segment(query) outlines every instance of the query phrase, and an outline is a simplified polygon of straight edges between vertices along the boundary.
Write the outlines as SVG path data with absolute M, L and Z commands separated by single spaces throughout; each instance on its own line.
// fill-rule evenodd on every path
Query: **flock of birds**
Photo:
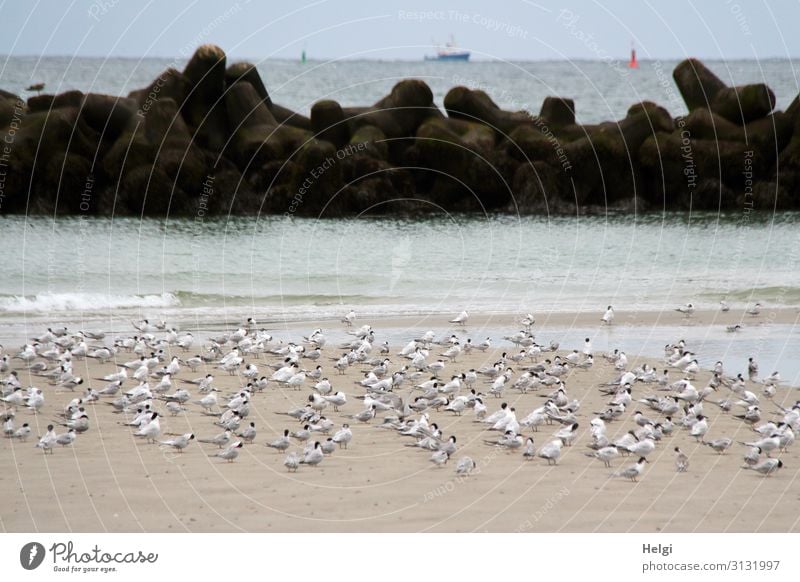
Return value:
M 615 374 L 597 387 L 607 404 L 590 416 L 588 455 L 609 467 L 623 455 L 636 461 L 613 472 L 612 476 L 637 481 L 660 444 L 681 430 L 721 455 L 737 443 L 732 436 L 713 434 L 713 412 L 732 415 L 753 437 L 739 441 L 744 451 L 742 467 L 770 477 L 784 466 L 779 454 L 791 447 L 800 424 L 800 400 L 788 409 L 774 404 L 768 413 L 761 400 L 771 401 L 781 380 L 777 372 L 762 378 L 752 357 L 746 374 L 728 375 L 718 361 L 706 386 L 694 383 L 700 370 L 696 355 L 682 340 L 665 346 L 663 371 L 646 364 L 632 368 L 622 350 L 596 355 L 589 337 L 581 348 L 564 352 L 556 342 L 540 346 L 531 330 L 536 321 L 530 313 L 519 319 L 520 330 L 501 339 L 514 345 L 515 354 L 505 350 L 491 365 L 467 369 L 458 367 L 458 357 L 470 353 L 497 354 L 491 338 L 474 342 L 458 332 L 438 337 L 432 330 L 410 340 L 398 351 L 376 341 L 376 332 L 369 324 L 355 328 L 356 314 L 351 310 L 342 320 L 350 341 L 333 346 L 319 328 L 295 343 L 276 340 L 250 318 L 233 331 L 209 338 L 191 358 L 186 356 L 198 344 L 192 334 L 168 327 L 165 322 L 136 321 L 132 333 L 108 341 L 104 333 L 50 328 L 12 354 L 0 352 L 3 435 L 21 443 L 34 436 L 30 422 L 17 423 L 23 415 L 49 415 L 52 419 L 34 445 L 46 454 L 78 443 L 91 428 L 90 407 L 108 405 L 120 418 L 119 424 L 140 440 L 181 453 L 196 442 L 215 447 L 209 456 L 233 463 L 244 446 L 257 442 L 256 422 L 248 419 L 259 393 L 268 390 L 307 391 L 303 405 L 281 413 L 294 425 L 263 444 L 285 455 L 284 465 L 289 471 L 318 466 L 339 449 L 346 449 L 366 425 L 391 432 L 407 447 L 426 452 L 432 464 L 441 468 L 456 456 L 455 473 L 467 476 L 478 468 L 472 457 L 460 455 L 457 435 L 447 435 L 433 417 L 469 415 L 484 428 L 483 443 L 529 460 L 540 459 L 557 466 L 565 447 L 571 447 L 581 433 L 580 399 L 569 396 L 567 384 L 573 374 L 582 374 L 593 367 L 596 357 L 606 360 Z M 191 411 L 208 418 L 209 434 L 198 437 L 193 433 L 172 434 L 164 430 L 164 419 Z M 75 374 L 74 363 L 83 359 L 116 364 L 116 371 L 90 381 Z M 509 393 L 537 393 L 544 401 L 523 417 L 503 398 Z M 82 391 L 55 413 L 44 405 L 50 391 Z M 359 369 L 362 376 L 349 394 L 333 386 L 350 369 Z M 214 380 L 217 373 L 239 377 L 238 388 L 225 392 Z M 675 470 L 689 471 L 690 457 L 674 446 Z M 619 436 L 609 434 L 608 426 L 630 420 L 634 427 Z M 538 447 L 533 436 L 547 426 L 555 433 Z M 465 328 L 470 316 L 465 310 L 448 322 Z M 610 305 L 600 320 L 606 325 L 613 325 L 614 311 Z M 355 400 L 360 409 L 343 415 L 339 410 Z M 677 309 L 690 318 L 694 312 L 693 304 Z M 22 386 L 21 373 L 35 385 Z M 758 316 L 760 304 L 747 312 Z M 341 425 L 329 417 L 338 412 Z

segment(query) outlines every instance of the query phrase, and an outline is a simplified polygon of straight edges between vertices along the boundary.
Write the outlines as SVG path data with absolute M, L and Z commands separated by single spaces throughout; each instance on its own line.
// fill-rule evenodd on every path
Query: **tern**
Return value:
M 453 323 L 460 325 L 465 326 L 469 318 L 467 311 L 463 311 L 455 317 L 448 322 Z
M 223 459 L 230 463 L 234 461 L 239 455 L 239 450 L 243 445 L 242 441 L 236 441 L 225 449 L 213 455 L 208 455 L 211 457 L 218 457 Z
M 742 468 L 756 471 L 768 477 L 777 472 L 781 468 L 785 466 L 782 461 L 778 459 L 773 459 L 769 458 L 757 464 L 753 465 L 745 464 Z
M 640 457 L 637 463 L 623 470 L 613 474 L 612 476 L 622 477 L 631 480 L 632 482 L 636 482 L 638 477 L 641 475 L 644 469 L 644 464 L 648 462 L 645 457 Z
M 195 435 L 192 433 L 187 433 L 165 441 L 159 441 L 159 445 L 163 446 L 170 447 L 176 450 L 180 453 L 195 439 Z

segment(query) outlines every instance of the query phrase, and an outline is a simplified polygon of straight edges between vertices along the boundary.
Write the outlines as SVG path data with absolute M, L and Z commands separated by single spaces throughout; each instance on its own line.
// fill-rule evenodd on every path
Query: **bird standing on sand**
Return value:
M 686 317 L 691 317 L 695 311 L 695 306 L 691 303 L 687 303 L 686 305 L 676 308 L 676 311 L 680 312 Z
M 632 482 L 636 482 L 638 477 L 641 475 L 644 469 L 644 464 L 648 462 L 645 457 L 640 457 L 637 463 L 619 472 L 612 474 L 612 476 L 622 477 L 631 480 Z
M 347 449 L 348 444 L 352 439 L 352 432 L 348 424 L 343 424 L 341 429 L 332 437 L 333 442 L 337 443 L 341 449 L 342 448 Z
M 285 459 L 283 464 L 289 472 L 296 472 L 299 466 L 300 462 L 298 455 L 294 452 L 290 452 Z
M 39 441 L 35 446 L 39 448 L 43 449 L 44 453 L 48 453 L 48 450 L 52 454 L 55 443 L 57 436 L 54 431 L 54 427 L 51 423 L 47 428 L 47 432 L 41 437 Z
M 272 448 L 276 449 L 279 451 L 283 451 L 287 450 L 290 446 L 290 438 L 289 440 L 290 433 L 289 429 L 285 429 L 282 437 L 279 438 L 269 443 L 266 443 L 266 446 Z
M 224 450 L 213 455 L 208 455 L 211 457 L 218 457 L 223 459 L 230 463 L 234 461 L 239 455 L 239 450 L 243 445 L 242 441 L 236 441 Z
M 713 440 L 714 441 L 701 441 L 704 445 L 708 446 L 718 453 L 721 454 L 731 446 L 733 442 L 731 438 L 725 437 L 722 438 Z
M 611 464 L 611 461 L 619 457 L 619 452 L 616 446 L 612 445 L 608 445 L 610 446 L 603 447 L 596 451 L 592 453 L 583 453 L 587 456 L 591 457 L 596 458 L 602 461 L 607 468 L 610 468 Z
M 453 319 L 449 320 L 449 323 L 454 323 L 460 325 L 465 326 L 469 318 L 467 311 L 463 311 Z
M 556 439 L 544 445 L 539 451 L 537 455 L 538 457 L 548 460 L 548 465 L 552 464 L 556 466 L 561 454 L 561 449 L 563 445 L 563 441 L 560 439 Z
M 353 323 L 356 318 L 356 314 L 354 310 L 350 310 L 342 319 L 341 321 L 343 324 L 344 322 L 347 327 L 352 327 Z
M 221 448 L 228 444 L 231 440 L 232 435 L 231 431 L 227 430 L 212 438 L 206 439 L 198 439 L 198 442 L 210 444 L 214 444 Z
M 677 472 L 687 472 L 689 465 L 689 459 L 687 455 L 681 451 L 679 447 L 674 447 L 675 457 L 675 464 Z
M 192 433 L 187 433 L 169 440 L 163 441 L 159 441 L 159 444 L 162 446 L 170 447 L 176 450 L 180 453 L 195 439 L 195 435 Z
M 447 462 L 449 458 L 449 454 L 445 451 L 440 450 L 432 453 L 432 454 L 429 460 L 433 463 L 438 467 L 443 467 Z
M 299 462 L 301 464 L 305 464 L 313 466 L 319 465 L 322 461 L 324 457 L 324 454 L 321 449 L 321 444 L 318 440 L 314 444 L 314 448 L 309 450 L 305 453 L 303 458 Z
M 753 470 L 766 476 L 770 476 L 784 466 L 781 460 L 777 459 L 770 459 L 765 460 L 760 463 L 753 465 L 746 464 L 741 468 L 746 469 Z
M 759 316 L 762 305 L 758 302 L 756 303 L 755 303 L 753 307 L 747 309 L 746 313 L 749 315 L 754 316 Z
M 607 325 L 611 325 L 613 321 L 614 317 L 614 311 L 611 305 L 609 305 L 605 313 L 601 319 L 602 322 Z

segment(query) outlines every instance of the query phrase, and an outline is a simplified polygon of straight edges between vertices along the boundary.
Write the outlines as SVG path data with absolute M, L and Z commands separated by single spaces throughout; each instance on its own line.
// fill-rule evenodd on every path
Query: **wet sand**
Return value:
M 105 402 L 89 406 L 91 428 L 71 446 L 46 455 L 33 446 L 60 409 L 80 392 L 56 392 L 40 377 L 28 377 L 19 360 L 13 360 L 23 383 L 45 388 L 46 405 L 38 415 L 21 409 L 16 423 L 30 422 L 34 433 L 26 443 L 0 439 L 0 521 L 3 531 L 216 532 L 371 532 L 561 531 L 566 532 L 783 532 L 800 530 L 797 445 L 781 456 L 786 468 L 769 478 L 741 469 L 744 447 L 736 444 L 723 456 L 698 443 L 682 428 L 660 442 L 638 484 L 610 474 L 636 461 L 627 457 L 617 459 L 610 471 L 600 461 L 586 457 L 590 419 L 608 400 L 597 387 L 618 374 L 599 356 L 590 370 L 572 370 L 566 380 L 567 395 L 580 401 L 578 438 L 555 467 L 486 445 L 483 440 L 497 437 L 467 411 L 461 418 L 443 410 L 429 414 L 446 435 L 457 435 L 459 450 L 443 469 L 429 462 L 430 453 L 404 446 L 413 440 L 376 427 L 384 415 L 366 424 L 344 417 L 362 410 L 360 379 L 365 368 L 355 365 L 339 376 L 331 365 L 343 350 L 327 345 L 320 360 L 335 389 L 345 391 L 349 402 L 337 412 L 323 411 L 338 426 L 349 421 L 355 438 L 347 450 L 338 450 L 316 467 L 301 466 L 297 473 L 288 473 L 283 465 L 285 455 L 263 445 L 287 429 L 300 429 L 299 422 L 281 413 L 305 404 L 313 383 L 298 391 L 272 386 L 254 397 L 247 422 L 254 421 L 259 432 L 255 443 L 247 445 L 233 464 L 209 456 L 219 449 L 194 442 L 181 454 L 140 441 Z M 211 437 L 221 430 L 192 403 L 186 413 L 161 419 L 164 432 Z M 377 357 L 381 327 L 408 327 L 408 339 L 430 328 L 439 336 L 459 331 L 441 316 L 370 321 L 377 333 L 373 355 Z M 754 439 L 757 435 L 746 424 L 706 402 L 710 438 Z M 519 420 L 544 402 L 548 389 L 523 394 L 508 388 L 502 398 L 484 398 L 490 414 L 504 401 L 515 407 Z M 462 356 L 446 367 L 441 377 L 493 363 L 502 351 L 518 352 L 509 342 L 496 343 L 497 348 Z M 741 313 L 696 313 L 691 325 L 726 325 L 749 319 Z M 469 337 L 479 338 L 481 325 L 508 325 L 509 334 L 518 328 L 511 316 L 472 316 Z M 636 427 L 631 416 L 636 409 L 657 420 L 659 414 L 635 403 L 622 420 L 607 424 L 610 439 Z M 561 315 L 537 318 L 537 324 L 593 325 L 599 315 Z M 683 319 L 671 312 L 634 315 L 629 321 L 655 328 Z M 76 360 L 75 374 L 95 379 L 115 370 L 115 365 Z M 224 394 L 241 387 L 241 378 L 210 368 Z M 455 464 L 465 454 L 475 459 L 479 469 L 468 477 L 456 477 Z M 677 445 L 691 458 L 688 473 L 676 473 L 673 451 Z M 772 419 L 775 406 L 761 394 L 761 386 L 748 382 L 748 389 L 760 396 L 765 419 Z M 780 387 L 773 401 L 788 406 L 798 398 L 795 389 Z M 532 432 L 537 448 L 550 440 L 558 424 Z M 794 323 L 797 310 L 783 309 L 770 322 Z M 634 399 L 655 393 L 653 385 L 635 384 Z M 206 371 L 183 368 L 177 379 L 196 378 Z M 253 360 L 264 374 L 277 356 Z M 392 371 L 406 362 L 392 346 Z M 631 358 L 629 368 L 645 361 L 661 369 L 664 362 Z M 704 387 L 711 373 L 704 371 L 692 383 Z M 628 314 L 618 312 L 614 324 L 625 325 Z M 277 337 L 298 341 L 301 334 L 295 331 Z M 310 332 L 313 327 L 295 323 L 290 329 Z M 133 360 L 132 354 L 120 353 L 119 362 Z M 408 383 L 398 393 L 413 396 Z M 305 359 L 300 363 L 310 370 L 317 365 Z M 562 346 L 562 355 L 581 346 Z M 730 397 L 726 389 L 711 399 Z M 479 389 L 486 392 L 489 385 L 479 379 Z M 101 387 L 104 383 L 92 379 L 90 386 Z M 673 369 L 671 379 L 682 377 Z

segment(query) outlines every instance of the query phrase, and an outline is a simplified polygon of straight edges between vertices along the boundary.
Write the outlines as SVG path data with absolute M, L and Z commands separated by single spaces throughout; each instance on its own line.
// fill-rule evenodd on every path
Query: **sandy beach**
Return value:
M 11 361 L 23 385 L 44 388 L 46 404 L 38 414 L 19 409 L 15 424 L 30 423 L 33 435 L 25 442 L 0 439 L 0 525 L 5 532 L 474 532 L 794 532 L 800 530 L 796 508 L 800 497 L 794 484 L 800 472 L 796 445 L 780 455 L 785 467 L 770 478 L 742 469 L 745 447 L 735 444 L 722 456 L 698 442 L 679 426 L 659 442 L 637 484 L 611 474 L 636 462 L 633 457 L 616 458 L 611 469 L 584 454 L 591 439 L 588 422 L 610 401 L 599 386 L 620 375 L 598 352 L 591 370 L 572 369 L 565 378 L 568 398 L 580 400 L 578 436 L 553 467 L 542 459 L 524 460 L 520 451 L 510 452 L 483 443 L 498 437 L 468 409 L 461 417 L 450 412 L 429 410 L 430 421 L 438 424 L 445 438 L 456 434 L 458 450 L 444 467 L 433 466 L 429 452 L 406 446 L 414 440 L 378 427 L 386 413 L 365 424 L 345 416 L 362 411 L 364 389 L 356 383 L 370 367 L 353 365 L 341 376 L 332 366 L 343 351 L 333 341 L 324 347 L 319 361 L 300 360 L 300 366 L 310 370 L 320 363 L 335 389 L 346 393 L 348 402 L 335 413 L 330 406 L 322 412 L 335 423 L 335 430 L 348 421 L 354 436 L 347 450 L 337 450 L 317 467 L 302 466 L 292 474 L 282 465 L 286 454 L 264 446 L 288 429 L 299 430 L 301 424 L 283 413 L 305 404 L 314 383 L 308 380 L 300 391 L 273 384 L 254 395 L 245 425 L 254 421 L 259 434 L 254 443 L 245 445 L 235 463 L 208 456 L 220 450 L 212 444 L 191 443 L 182 454 L 136 439 L 123 414 L 114 413 L 107 397 L 88 407 L 91 428 L 68 447 L 47 455 L 33 445 L 65 405 L 83 392 L 57 391 L 40 377 L 30 376 L 20 360 Z M 372 357 L 378 357 L 382 327 L 404 327 L 409 341 L 431 328 L 440 337 L 455 333 L 479 342 L 484 325 L 507 326 L 509 334 L 519 329 L 512 316 L 473 316 L 465 331 L 447 323 L 447 316 L 368 321 L 376 333 Z M 731 397 L 724 387 L 707 399 L 703 409 L 709 424 L 708 437 L 750 441 L 759 436 L 732 414 L 710 402 Z M 187 404 L 187 412 L 161 418 L 163 432 L 210 438 L 221 431 L 197 404 Z M 550 387 L 523 394 L 508 387 L 501 398 L 484 397 L 490 415 L 506 401 L 521 419 L 545 402 Z M 441 377 L 493 364 L 503 352 L 519 352 L 509 341 L 495 341 L 492 349 L 460 355 L 455 363 L 447 363 Z M 637 427 L 632 416 L 636 409 L 658 422 L 658 413 L 634 401 L 657 392 L 655 384 L 634 384 L 633 402 L 621 419 L 606 424 L 610 441 Z M 656 335 L 660 326 L 681 324 L 684 318 L 673 313 L 617 313 L 614 329 L 619 334 L 626 324 L 650 326 Z M 762 386 L 748 381 L 746 388 L 760 397 L 764 421 L 777 418 L 777 405 L 789 407 L 798 399 L 796 389 L 781 385 L 771 400 L 762 394 Z M 241 377 L 210 367 L 192 372 L 184 366 L 174 384 L 212 372 L 222 395 L 232 394 L 243 386 Z M 689 326 L 757 325 L 741 312 L 696 312 Z M 600 326 L 597 314 L 539 316 L 533 330 L 539 343 L 547 344 L 547 335 L 536 328 L 544 324 Z M 98 389 L 105 383 L 94 379 L 116 371 L 114 364 L 76 359 L 74 371 Z M 272 332 L 276 340 L 298 342 L 317 326 L 300 322 Z M 797 324 L 796 308 L 764 312 L 758 322 Z M 533 437 L 538 450 L 562 427 L 554 423 L 522 434 Z M 466 454 L 476 461 L 477 469 L 468 477 L 456 476 L 456 462 Z M 267 375 L 280 356 L 245 357 Z M 690 457 L 688 472 L 676 472 L 673 449 L 677 446 Z M 662 370 L 664 361 L 630 354 L 628 370 L 645 362 Z M 409 362 L 396 354 L 403 345 L 391 345 L 391 372 Z M 692 382 L 699 389 L 707 385 L 712 373 L 702 370 Z M 421 395 L 407 381 L 397 393 L 404 398 Z M 563 356 L 583 345 L 561 345 L 558 354 Z M 444 349 L 434 346 L 427 361 L 435 361 Z M 475 389 L 487 393 L 490 385 L 481 377 Z M 134 359 L 133 354 L 119 352 L 119 363 Z M 683 377 L 678 369 L 670 369 L 671 381 Z M 341 335 L 343 323 L 327 323 Z M 514 374 L 509 387 L 522 371 L 512 362 Z M 293 441 L 291 450 L 300 452 L 303 445 Z M 731 376 L 747 370 L 725 369 Z M 129 378 L 124 389 L 137 385 Z M 680 339 L 664 336 L 664 343 Z M 544 353 L 539 361 L 557 354 Z

